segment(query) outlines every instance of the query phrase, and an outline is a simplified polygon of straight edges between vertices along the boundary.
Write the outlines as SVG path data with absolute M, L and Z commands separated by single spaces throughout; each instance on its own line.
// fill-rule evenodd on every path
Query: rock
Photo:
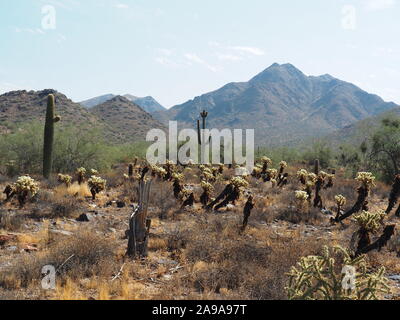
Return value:
M 158 264 L 169 265 L 176 265 L 179 263 L 173 260 L 167 259 L 160 259 L 158 260 L 157 261 Z
M 84 214 L 81 214 L 76 220 L 76 221 L 81 222 L 89 222 L 93 220 L 94 218 L 92 214 L 88 213 Z
M 126 206 L 125 202 L 121 201 L 117 201 L 116 204 L 117 204 L 117 208 L 124 208 Z
M 51 233 L 59 234 L 67 236 L 71 236 L 74 234 L 70 232 L 69 231 L 59 230 L 50 230 Z
M 22 252 L 25 251 L 25 252 L 29 252 L 38 251 L 38 248 L 34 245 L 26 245 L 22 248 Z
M 17 246 L 10 246 L 5 249 L 8 251 L 13 252 L 17 251 L 18 247 L 17 249 Z
M 391 275 L 387 277 L 391 280 L 398 281 L 400 282 L 400 275 Z
M 331 215 L 331 216 L 335 215 L 331 210 L 325 209 L 321 209 L 321 213 L 325 214 L 326 215 Z
M 6 244 L 6 243 L 10 241 L 15 240 L 15 236 L 9 235 L 4 235 L 0 236 L 0 246 L 2 246 Z

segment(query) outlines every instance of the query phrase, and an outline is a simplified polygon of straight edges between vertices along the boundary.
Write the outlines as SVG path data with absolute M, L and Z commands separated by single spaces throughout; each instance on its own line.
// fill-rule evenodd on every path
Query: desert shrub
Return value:
M 77 168 L 82 166 L 90 168 L 109 169 L 114 162 L 121 158 L 121 149 L 116 151 L 117 147 L 107 145 L 100 131 L 96 129 L 90 129 L 79 127 L 63 127 L 56 130 L 55 134 L 55 138 L 53 162 L 53 171 L 63 173 L 71 173 Z M 42 163 L 43 135 L 43 124 L 34 122 L 18 128 L 11 133 L 3 135 L 0 141 L 0 167 L 3 172 L 13 173 L 12 175 L 28 173 L 41 173 Z M 8 165 L 12 162 L 12 166 Z
M 53 200 L 51 204 L 52 207 L 51 212 L 51 216 L 49 217 L 56 218 L 70 218 L 76 216 L 77 214 L 81 209 L 81 207 L 76 198 L 69 195 L 65 195 L 64 197 L 58 197 Z
M 173 196 L 172 189 L 172 184 L 165 182 L 161 182 L 155 180 L 152 185 L 150 193 L 150 199 L 149 197 L 150 204 L 149 206 L 157 208 L 157 213 L 160 219 L 165 219 L 170 216 L 175 216 L 178 210 L 179 212 L 180 205 L 177 201 Z
M 332 163 L 333 153 L 329 146 L 325 143 L 322 141 L 317 141 L 309 147 L 302 154 L 301 159 L 305 160 L 308 164 L 312 165 L 317 158 L 320 162 L 321 169 L 322 168 L 326 168 L 330 167 Z
M 25 217 L 20 214 L 17 214 L 17 213 L 4 210 L 0 210 L 0 229 L 3 229 L 9 231 L 18 231 L 22 226 L 25 220 Z
M 93 233 L 86 232 L 67 239 L 64 238 L 52 245 L 46 253 L 38 253 L 27 256 L 23 256 L 14 266 L 0 275 L 0 286 L 5 288 L 26 287 L 33 283 L 42 279 L 41 272 L 43 266 L 47 265 L 51 265 L 55 267 L 58 273 L 59 279 L 64 280 L 68 278 L 73 279 L 80 279 L 95 276 L 102 276 L 109 277 L 118 267 L 116 266 L 115 251 L 116 244 Z
M 277 299 L 287 299 L 285 288 L 288 278 L 286 274 L 301 256 L 318 253 L 322 245 L 321 240 L 311 239 L 301 239 L 288 236 L 275 235 L 270 238 L 268 231 L 254 231 L 256 236 L 266 240 L 267 246 L 264 241 L 251 241 L 238 235 L 237 230 L 238 224 L 221 217 L 198 221 L 197 225 L 179 239 L 184 238 L 183 258 L 191 264 L 191 273 L 186 286 L 192 286 L 199 294 L 208 292 L 219 293 L 225 289 L 240 293 L 242 299 L 256 299 L 260 300 Z

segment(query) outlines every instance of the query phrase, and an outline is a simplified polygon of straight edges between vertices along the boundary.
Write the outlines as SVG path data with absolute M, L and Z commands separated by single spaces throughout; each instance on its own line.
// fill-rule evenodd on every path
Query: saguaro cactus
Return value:
M 44 134 L 43 162 L 43 176 L 47 179 L 49 178 L 51 173 L 52 167 L 52 158 L 54 138 L 54 123 L 60 122 L 60 117 L 55 115 L 55 98 L 53 94 L 49 94 L 48 98 L 46 116 Z
M 203 141 L 202 142 L 202 138 L 201 129 L 205 130 L 206 128 L 206 120 L 208 116 L 208 112 L 204 111 L 200 113 L 200 115 L 202 119 L 202 128 L 200 125 L 200 120 L 197 120 L 197 125 L 198 137 L 198 141 L 199 145 L 202 145 L 202 143 L 207 143 Z M 210 138 L 211 140 L 211 137 Z

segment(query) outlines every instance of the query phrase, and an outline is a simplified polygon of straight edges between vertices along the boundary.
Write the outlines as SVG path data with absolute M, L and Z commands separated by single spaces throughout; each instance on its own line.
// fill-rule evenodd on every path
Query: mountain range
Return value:
M 166 109 L 151 96 L 144 97 L 142 98 L 138 97 L 128 94 L 122 96 L 134 103 L 140 107 L 146 112 L 151 113 L 165 111 Z M 101 104 L 116 97 L 118 95 L 110 94 L 106 94 L 101 96 L 95 97 L 81 102 L 79 103 L 87 108 L 91 108 Z
M 386 102 L 378 96 L 364 91 L 355 85 L 328 75 L 314 76 L 307 76 L 291 64 L 279 64 L 275 63 L 248 81 L 242 82 L 230 83 L 215 91 L 207 93 L 167 110 L 151 97 L 139 98 L 131 95 L 119 96 L 109 94 L 97 97 L 78 103 L 73 102 L 64 95 L 54 90 L 30 91 L 13 91 L 0 96 L 0 132 L 6 132 L 10 125 L 24 123 L 35 120 L 44 121 L 47 94 L 52 93 L 56 96 L 57 113 L 61 115 L 65 123 L 82 124 L 88 127 L 100 127 L 106 138 L 113 143 L 121 143 L 142 140 L 150 129 L 157 128 L 165 129 L 169 121 L 174 120 L 178 122 L 180 128 L 195 128 L 201 111 L 208 111 L 207 128 L 254 129 L 256 144 L 262 146 L 292 146 L 315 137 L 329 136 L 332 141 L 340 142 L 359 133 L 361 127 L 373 127 L 384 116 L 393 112 L 400 115 L 400 107 L 392 102 Z
M 159 122 L 137 105 L 126 98 L 121 96 L 117 96 L 105 102 L 90 109 L 85 108 L 80 104 L 76 103 L 69 99 L 63 94 L 51 89 L 39 91 L 15 91 L 9 92 L 0 96 L 0 132 L 4 132 L 9 128 L 35 121 L 44 122 L 47 102 L 47 98 L 48 94 L 54 94 L 56 103 L 56 113 L 61 116 L 60 126 L 66 126 L 70 125 L 79 126 L 86 128 L 99 128 L 103 134 L 105 139 L 112 143 L 122 143 L 139 141 L 144 140 L 148 131 L 154 128 L 165 129 L 165 126 Z
M 215 91 L 202 95 L 166 111 L 154 113 L 154 117 L 164 123 L 170 120 L 175 120 L 183 127 L 193 127 L 201 111 L 205 109 L 208 113 L 208 126 L 214 128 L 255 129 L 255 138 L 258 145 L 274 146 L 281 145 L 294 145 L 308 138 L 326 135 L 369 117 L 377 115 L 385 111 L 398 107 L 395 103 L 383 101 L 379 96 L 367 93 L 353 84 L 337 79 L 329 75 L 315 76 L 307 76 L 291 64 L 275 64 L 271 66 L 247 82 L 230 83 Z

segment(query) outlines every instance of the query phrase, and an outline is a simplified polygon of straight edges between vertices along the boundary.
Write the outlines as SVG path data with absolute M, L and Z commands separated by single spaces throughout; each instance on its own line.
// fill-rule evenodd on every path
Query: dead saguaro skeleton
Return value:
M 249 196 L 248 200 L 245 205 L 243 213 L 244 213 L 244 218 L 242 226 L 240 231 L 241 233 L 244 232 L 248 224 L 248 220 L 255 205 L 255 203 L 253 197 L 254 196 Z
M 400 195 L 400 174 L 398 175 L 396 175 L 395 180 L 393 184 L 389 199 L 389 204 L 387 210 L 386 209 L 386 214 L 390 214 L 393 209 L 397 203 Z M 396 216 L 400 217 L 400 204 L 398 208 L 396 211 Z
M 128 247 L 126 255 L 131 258 L 142 257 L 146 257 L 148 252 L 148 241 L 150 228 L 151 224 L 151 220 L 147 218 L 148 205 L 149 201 L 149 197 L 151 185 L 151 181 L 146 182 L 144 181 L 140 181 L 139 186 L 139 201 L 138 205 L 135 209 L 131 216 L 129 221 L 128 240 Z

